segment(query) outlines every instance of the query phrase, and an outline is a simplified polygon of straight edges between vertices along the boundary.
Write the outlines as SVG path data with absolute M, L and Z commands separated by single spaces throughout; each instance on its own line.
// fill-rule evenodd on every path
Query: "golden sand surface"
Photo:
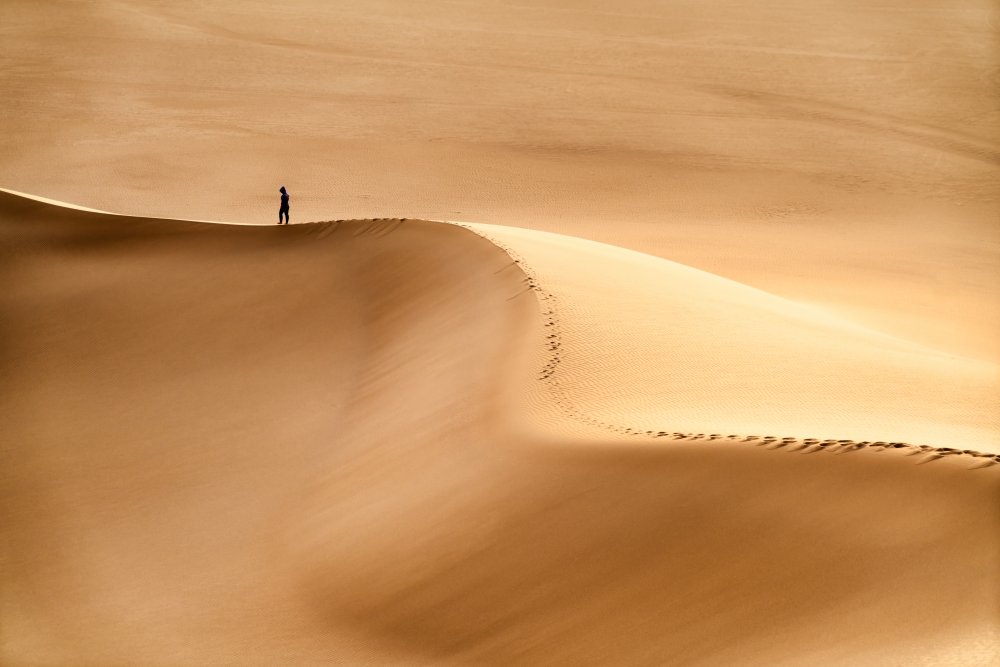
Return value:
M 36 3 L 0 2 L 0 462 L 0 665 L 513 665 L 994 665 L 1000 662 L 1000 110 L 997 82 L 999 8 L 987 1 L 697 3 L 692 1 L 472 1 Z M 279 184 L 292 192 L 292 226 L 274 226 Z

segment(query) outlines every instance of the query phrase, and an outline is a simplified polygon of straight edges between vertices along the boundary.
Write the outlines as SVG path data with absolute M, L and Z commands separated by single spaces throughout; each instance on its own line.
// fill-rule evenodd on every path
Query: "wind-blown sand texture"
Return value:
M 991 665 L 1000 662 L 1000 231 L 997 221 L 996 7 L 986 2 L 769 2 L 733 6 L 688 2 L 371 2 L 353 3 L 25 3 L 0 4 L 0 128 L 0 444 L 0 665 L 374 664 L 689 665 Z M 292 226 L 274 226 L 280 183 L 292 191 Z
M 405 220 L 333 221 L 290 227 L 246 227 L 116 216 L 64 208 L 5 193 L 2 200 L 6 388 L 4 470 L 4 650 L 15 662 L 186 663 L 363 660 L 571 663 L 782 664 L 932 659 L 986 662 L 995 656 L 1000 454 L 986 396 L 993 396 L 989 364 L 953 358 L 813 312 L 764 293 L 657 258 L 543 232 Z M 934 433 L 952 448 L 914 447 L 886 439 L 892 433 Z M 848 432 L 874 434 L 866 441 L 835 437 L 837 422 Z M 749 435 L 728 433 L 769 421 L 772 428 Z M 973 440 L 986 452 L 956 451 Z

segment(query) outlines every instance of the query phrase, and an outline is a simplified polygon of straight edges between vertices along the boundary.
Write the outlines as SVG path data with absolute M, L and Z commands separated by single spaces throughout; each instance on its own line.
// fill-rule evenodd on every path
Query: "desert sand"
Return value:
M 996 83 L 998 10 L 989 2 L 771 2 L 729 6 L 687 2 L 365 2 L 357 3 L 2 3 L 0 13 L 3 147 L 0 174 L 0 665 L 524 664 L 529 665 L 990 665 L 1000 663 L 1000 121 Z M 277 186 L 292 191 L 292 225 L 276 227 Z

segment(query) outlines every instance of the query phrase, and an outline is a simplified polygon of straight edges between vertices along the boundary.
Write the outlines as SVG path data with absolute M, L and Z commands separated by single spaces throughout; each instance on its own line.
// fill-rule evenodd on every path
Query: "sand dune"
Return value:
M 352 664 L 990 664 L 996 660 L 1000 485 L 995 404 L 996 368 L 988 362 L 947 354 L 668 260 L 565 236 L 499 226 L 393 219 L 321 222 L 277 228 L 116 216 L 0 193 L 3 346 L 2 619 L 0 646 L 4 664 L 251 664 L 344 662 Z
M 819 440 L 930 441 L 1000 453 L 1000 365 L 963 358 L 855 324 L 821 309 L 802 305 L 720 277 L 651 256 L 588 241 L 519 228 L 471 225 L 471 229 L 497 241 L 520 259 L 552 319 L 549 339 L 556 348 L 545 374 L 554 385 L 553 397 L 594 425 L 630 432 L 668 432 L 810 436 Z
M 997 222 L 1000 140 L 996 78 L 997 6 L 992 0 L 887 0 L 871 5 L 848 1 L 787 0 L 718 6 L 684 0 L 597 2 L 481 0 L 367 0 L 355 3 L 227 1 L 43 3 L 8 0 L 0 6 L 0 58 L 6 112 L 0 137 L 0 186 L 103 209 L 140 215 L 274 223 L 277 186 L 284 184 L 293 192 L 293 220 L 387 217 L 464 220 L 534 228 L 602 241 L 674 260 L 783 296 L 837 309 L 853 319 L 958 354 L 1000 362 L 1000 227 Z
M 998 9 L 992 0 L 703 3 L 686 0 L 474 0 L 33 2 L 4 0 L 0 19 L 0 223 L 0 665 L 788 665 L 1000 665 L 1000 120 L 996 82 Z M 278 186 L 290 189 L 292 226 L 274 227 Z

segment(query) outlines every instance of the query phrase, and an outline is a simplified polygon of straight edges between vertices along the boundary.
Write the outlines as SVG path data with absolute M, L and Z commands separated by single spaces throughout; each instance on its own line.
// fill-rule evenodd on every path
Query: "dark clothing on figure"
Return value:
M 286 191 L 282 191 L 281 196 L 281 204 L 279 210 L 279 224 L 282 224 L 282 220 L 284 217 L 285 224 L 288 224 L 289 216 L 289 195 Z

